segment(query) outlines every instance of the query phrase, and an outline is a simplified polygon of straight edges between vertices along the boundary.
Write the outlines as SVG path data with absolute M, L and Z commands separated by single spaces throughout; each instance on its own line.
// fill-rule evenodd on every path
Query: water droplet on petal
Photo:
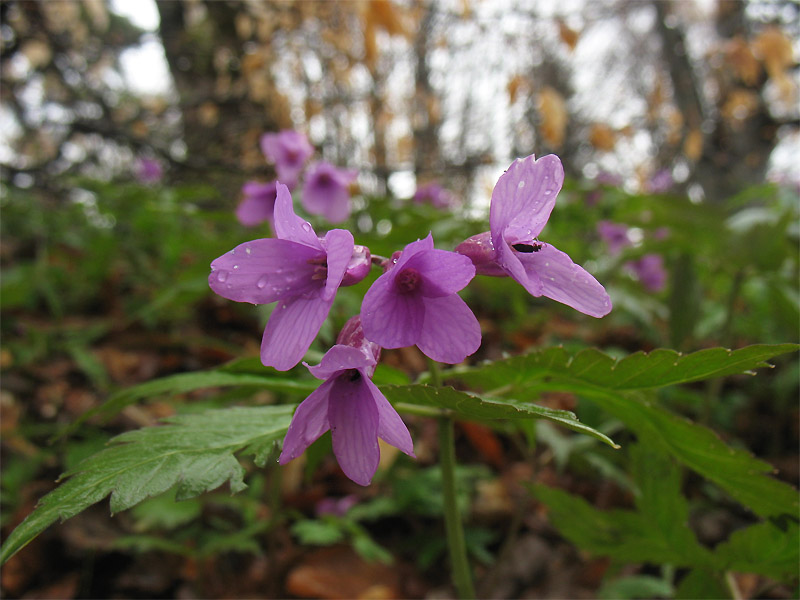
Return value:
M 226 281 L 229 275 L 228 271 L 222 270 L 221 270 L 217 272 L 217 280 L 222 283 Z
M 520 180 L 518 184 L 518 188 L 523 188 L 525 186 L 525 182 L 524 180 Z
M 258 289 L 262 289 L 267 285 L 269 277 L 268 279 L 267 275 L 263 276 L 258 280 L 256 285 Z
M 234 264 L 233 269 L 239 269 L 240 267 L 239 265 L 235 265 Z
M 250 255 L 252 252 L 251 248 L 247 246 L 245 250 L 247 255 Z
M 311 232 L 312 231 L 312 227 L 311 226 L 308 222 L 304 222 L 302 225 L 302 229 L 307 232 Z

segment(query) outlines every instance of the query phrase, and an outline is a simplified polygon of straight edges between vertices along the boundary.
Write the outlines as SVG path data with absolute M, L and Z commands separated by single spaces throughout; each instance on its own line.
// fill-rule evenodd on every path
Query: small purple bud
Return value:
M 338 335 L 336 343 L 339 345 L 351 346 L 360 350 L 369 356 L 374 358 L 376 364 L 366 369 L 368 377 L 372 377 L 376 366 L 380 359 L 381 347 L 377 344 L 366 339 L 362 328 L 360 315 L 356 315 L 348 320 L 343 327 Z
M 473 236 L 460 243 L 455 249 L 456 252 L 470 258 L 476 269 L 476 273 L 482 275 L 498 277 L 507 277 L 508 273 L 496 263 L 496 252 L 491 239 L 491 232 L 487 231 Z
M 341 286 L 349 286 L 357 284 L 361 281 L 369 274 L 371 267 L 371 254 L 369 248 L 365 246 L 355 245 L 352 256 L 347 266 L 346 270 Z

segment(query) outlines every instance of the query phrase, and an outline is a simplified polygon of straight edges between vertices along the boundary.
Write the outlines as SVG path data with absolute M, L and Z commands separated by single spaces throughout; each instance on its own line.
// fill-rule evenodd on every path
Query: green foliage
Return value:
M 229 482 L 232 493 L 245 488 L 243 480 L 244 470 L 233 454 L 240 451 L 253 456 L 257 464 L 263 465 L 275 443 L 283 437 L 291 419 L 294 406 L 247 407 L 240 407 L 169 418 L 166 425 L 128 432 L 113 439 L 108 448 L 86 459 L 62 476 L 66 481 L 42 499 L 38 507 L 12 533 L 4 543 L 0 560 L 5 561 L 53 522 L 67 519 L 109 495 L 112 514 L 127 509 L 149 497 L 161 494 L 175 487 L 177 500 L 189 498 Z

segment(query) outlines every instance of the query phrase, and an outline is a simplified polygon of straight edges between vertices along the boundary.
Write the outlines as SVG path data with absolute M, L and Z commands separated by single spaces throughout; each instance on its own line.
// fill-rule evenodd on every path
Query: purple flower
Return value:
M 365 486 L 370 483 L 378 467 L 380 456 L 378 437 L 411 457 L 415 457 L 411 437 L 400 416 L 371 380 L 369 376 L 377 363 L 371 351 L 338 343 L 326 353 L 318 366 L 308 368 L 315 377 L 324 380 L 323 384 L 308 396 L 298 407 L 285 437 L 279 463 L 285 464 L 300 455 L 327 430 L 331 430 L 333 451 L 345 475 L 359 485 Z
M 161 164 L 158 160 L 150 158 L 140 158 L 137 163 L 136 177 L 139 182 L 147 184 L 155 183 L 161 180 L 163 173 L 163 169 Z
M 304 134 L 290 130 L 285 130 L 278 133 L 268 133 L 263 135 L 260 141 L 261 149 L 268 162 L 275 165 L 278 180 L 292 189 L 297 185 L 299 175 L 308 159 L 313 154 L 314 150 Z
M 647 183 L 647 191 L 651 193 L 663 193 L 669 190 L 674 183 L 673 178 L 669 169 L 661 169 L 655 173 Z
M 663 265 L 663 259 L 661 255 L 657 254 L 646 254 L 637 260 L 627 262 L 626 265 L 636 276 L 645 288 L 651 292 L 660 292 L 665 287 L 667 275 Z
M 429 182 L 418 187 L 413 197 L 413 201 L 417 203 L 428 203 L 437 208 L 444 209 L 452 206 L 455 202 L 455 198 L 451 192 L 438 183 L 434 182 Z
M 241 224 L 247 227 L 254 227 L 266 221 L 272 222 L 277 191 L 276 181 L 265 183 L 255 181 L 245 182 L 242 188 L 243 198 L 236 210 L 236 217 Z
M 230 300 L 260 304 L 277 302 L 265 330 L 261 347 L 262 364 L 281 370 L 288 370 L 299 362 L 311 344 L 328 314 L 338 289 L 353 259 L 359 264 L 364 259 L 358 252 L 354 258 L 353 236 L 349 231 L 335 229 L 328 232 L 324 238 L 318 238 L 310 224 L 293 213 L 292 200 L 288 187 L 278 182 L 274 216 L 275 238 L 254 240 L 240 245 L 212 262 L 209 284 L 213 291 Z
M 355 170 L 340 169 L 326 162 L 319 162 L 308 169 L 302 196 L 303 207 L 311 214 L 324 215 L 326 219 L 332 223 L 339 223 L 347 219 L 350 214 L 350 199 L 349 186 L 356 178 L 359 173 Z
M 611 301 L 603 286 L 590 274 L 571 260 L 568 255 L 549 244 L 538 241 L 537 237 L 547 223 L 564 179 L 563 166 L 556 155 L 548 155 L 537 160 L 532 156 L 516 160 L 499 179 L 493 191 L 490 209 L 490 231 L 471 237 L 455 249 L 472 260 L 479 274 L 511 276 L 534 296 L 546 296 L 591 316 L 600 317 L 611 311 Z
M 324 498 L 317 503 L 315 507 L 316 516 L 331 515 L 339 517 L 344 517 L 349 510 L 358 503 L 358 496 L 351 494 L 340 498 L 336 498 L 328 497 Z
M 475 268 L 468 258 L 452 252 L 434 249 L 433 236 L 429 234 L 427 238 L 408 244 L 388 271 L 379 277 L 367 292 L 362 303 L 361 317 L 364 333 L 368 339 L 384 347 L 393 348 L 417 345 L 424 354 L 437 361 L 454 364 L 462 361 L 477 350 L 481 340 L 480 325 L 467 305 L 456 293 L 465 287 L 474 276 Z
M 616 255 L 624 248 L 632 245 L 631 241 L 628 237 L 628 227 L 624 225 L 604 220 L 597 223 L 597 231 L 600 236 L 606 243 L 608 247 L 609 254 Z

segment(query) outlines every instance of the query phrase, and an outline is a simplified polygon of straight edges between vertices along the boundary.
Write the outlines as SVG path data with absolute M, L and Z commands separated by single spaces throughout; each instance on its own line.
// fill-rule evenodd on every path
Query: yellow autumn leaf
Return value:
M 571 52 L 576 47 L 580 34 L 576 31 L 568 27 L 560 18 L 557 22 L 559 29 L 559 36 L 562 42 L 566 44 Z
M 761 64 L 755 56 L 746 41 L 741 36 L 736 36 L 729 41 L 726 46 L 725 53 L 726 62 L 731 68 L 737 77 L 744 83 L 749 86 L 755 86 L 758 82 L 761 72 Z
M 700 129 L 692 129 L 687 135 L 684 141 L 683 148 L 683 152 L 691 161 L 696 162 L 699 160 L 702 155 L 703 147 L 703 136 Z
M 568 120 L 568 113 L 565 100 L 559 92 L 550 86 L 545 86 L 540 92 L 538 96 L 539 104 L 539 110 L 542 118 L 542 122 L 540 128 L 542 136 L 548 144 L 555 148 L 559 147 L 563 144 Z
M 589 135 L 589 141 L 597 150 L 609 151 L 613 150 L 616 142 L 616 133 L 612 128 L 605 124 L 599 123 L 594 123 L 591 127 Z

